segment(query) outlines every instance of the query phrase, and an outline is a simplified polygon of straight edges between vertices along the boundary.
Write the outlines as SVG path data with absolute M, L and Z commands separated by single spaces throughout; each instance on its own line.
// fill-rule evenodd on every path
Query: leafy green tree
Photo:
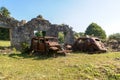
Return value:
M 58 35 L 58 39 L 60 43 L 64 43 L 64 33 L 63 32 L 59 32 Z
M 109 40 L 118 40 L 116 41 L 120 42 L 120 33 L 117 33 L 113 34 L 109 36 Z
M 0 40 L 10 40 L 9 33 L 9 29 L 0 28 Z M 1 7 L 0 10 L 0 14 L 5 17 L 10 17 L 10 13 L 7 8 L 3 7 Z
M 0 10 L 0 14 L 6 17 L 10 17 L 10 13 L 6 7 L 1 7 Z
M 42 31 L 39 31 L 34 34 L 38 37 L 42 37 Z
M 95 23 L 91 23 L 87 28 L 85 32 L 85 35 L 90 35 L 101 38 L 102 39 L 106 39 L 106 34 L 104 30 L 98 25 Z
M 82 32 L 74 32 L 74 36 L 76 39 L 80 37 L 84 36 L 84 33 Z

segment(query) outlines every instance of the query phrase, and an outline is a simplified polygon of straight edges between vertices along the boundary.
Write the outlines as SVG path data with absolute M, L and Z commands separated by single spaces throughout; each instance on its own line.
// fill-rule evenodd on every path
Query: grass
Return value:
M 0 40 L 0 46 L 3 47 L 7 47 L 11 45 L 10 42 L 11 41 L 6 41 Z
M 51 57 L 37 56 L 31 56 L 24 54 L 19 53 L 21 52 L 14 52 L 16 53 L 6 55 L 0 54 L 0 80 L 120 80 L 120 52 L 111 52 L 99 54 L 94 54 L 76 53 L 72 53 L 65 57 L 60 56 L 56 58 Z

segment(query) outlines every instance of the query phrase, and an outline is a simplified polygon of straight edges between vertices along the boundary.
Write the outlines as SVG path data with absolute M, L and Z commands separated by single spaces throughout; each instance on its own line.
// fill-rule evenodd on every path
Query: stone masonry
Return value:
M 43 19 L 41 16 L 37 16 L 37 18 L 34 18 L 27 22 L 25 20 L 19 21 L 13 18 L 7 18 L 1 15 L 0 16 L 0 27 L 7 28 L 11 31 L 10 32 L 11 46 L 12 46 L 19 50 L 20 48 L 21 50 L 21 43 L 26 42 L 30 44 L 31 42 L 32 37 L 34 37 L 34 31 L 46 31 L 46 36 L 49 36 L 58 37 L 58 33 L 60 32 L 64 32 L 66 33 L 65 38 L 65 39 L 64 43 L 69 44 L 73 44 L 74 40 L 73 32 L 71 28 L 67 25 L 62 25 L 52 24 L 47 20 Z

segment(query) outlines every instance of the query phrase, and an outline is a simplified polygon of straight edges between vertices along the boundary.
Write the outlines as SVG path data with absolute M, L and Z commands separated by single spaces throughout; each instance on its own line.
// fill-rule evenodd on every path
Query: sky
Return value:
M 85 32 L 86 28 L 93 22 L 98 24 L 98 25 L 102 27 L 103 31 L 104 29 L 107 35 L 108 35 L 116 33 L 120 33 L 120 28 L 119 30 L 120 24 L 120 0 L 0 0 L 0 7 L 4 6 L 5 7 L 10 11 L 12 17 L 13 17 L 18 20 L 25 20 L 29 21 L 33 18 L 34 18 L 39 15 L 42 15 L 45 19 L 50 21 L 53 24 L 66 24 L 73 28 L 74 31 L 79 32 Z

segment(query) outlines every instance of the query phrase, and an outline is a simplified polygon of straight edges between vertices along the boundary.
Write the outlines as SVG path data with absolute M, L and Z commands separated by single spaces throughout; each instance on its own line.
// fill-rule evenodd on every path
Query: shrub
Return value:
M 21 44 L 22 50 L 20 51 L 24 54 L 28 53 L 30 48 L 30 45 L 26 42 L 22 42 Z

